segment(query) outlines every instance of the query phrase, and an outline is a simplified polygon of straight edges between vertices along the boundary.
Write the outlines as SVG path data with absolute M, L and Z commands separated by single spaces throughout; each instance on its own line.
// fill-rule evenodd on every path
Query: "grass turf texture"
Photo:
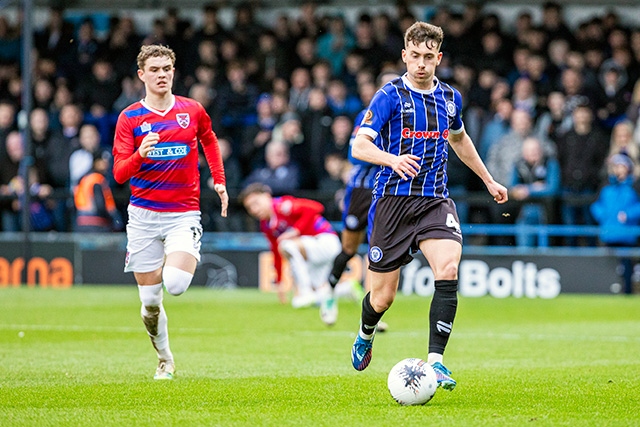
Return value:
M 194 287 L 178 298 L 165 295 L 172 347 L 177 365 L 176 380 L 159 382 L 152 379 L 157 362 L 141 321 L 136 287 L 79 287 L 67 290 L 17 288 L 0 290 L 0 425 L 7 426 L 419 426 L 431 425 L 456 426 L 640 426 L 640 297 L 565 295 L 553 300 L 461 298 L 458 315 L 445 360 L 459 386 L 451 393 L 439 389 L 432 401 L 422 407 L 401 407 L 392 400 L 386 387 L 387 373 L 396 362 L 407 357 L 426 357 L 429 298 L 399 296 L 385 317 L 391 331 L 377 336 L 371 365 L 363 372 L 356 372 L 350 364 L 350 350 L 358 324 L 359 302 L 340 301 L 340 320 L 332 329 L 322 325 L 316 308 L 296 310 L 278 303 L 275 295 L 262 294 L 255 290 L 215 291 Z

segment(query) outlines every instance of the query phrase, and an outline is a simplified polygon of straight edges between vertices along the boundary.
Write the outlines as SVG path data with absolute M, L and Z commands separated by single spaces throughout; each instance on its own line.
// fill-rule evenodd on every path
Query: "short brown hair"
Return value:
M 139 69 L 144 70 L 144 67 L 148 58 L 153 57 L 167 57 L 171 59 L 173 65 L 175 65 L 176 56 L 173 50 L 166 46 L 153 44 L 151 45 L 143 45 L 140 49 L 140 51 L 137 57 L 137 64 Z
M 249 196 L 253 194 L 267 194 L 272 195 L 272 190 L 268 185 L 258 182 L 250 184 L 241 191 L 238 197 L 239 203 L 244 204 L 245 199 Z
M 424 22 L 418 21 L 409 27 L 405 33 L 404 40 L 405 48 L 411 42 L 417 46 L 424 42 L 425 44 L 430 40 L 436 43 L 438 51 L 440 48 L 444 38 L 444 33 L 441 27 Z

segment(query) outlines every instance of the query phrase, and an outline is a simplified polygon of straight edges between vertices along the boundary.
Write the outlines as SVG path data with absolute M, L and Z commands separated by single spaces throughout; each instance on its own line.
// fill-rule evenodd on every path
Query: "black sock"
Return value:
M 430 324 L 429 353 L 434 353 L 443 354 L 449 338 L 455 317 L 456 313 L 458 299 L 457 294 L 458 280 L 437 280 L 435 283 L 435 290 L 430 309 Z
M 370 293 L 367 293 L 363 299 L 362 304 L 362 313 L 361 320 L 362 322 L 361 329 L 364 334 L 369 335 L 375 331 L 375 327 L 378 323 L 386 310 L 380 313 L 376 312 L 373 308 L 370 303 Z
M 334 288 L 338 282 L 341 276 L 346 268 L 348 262 L 354 255 L 345 254 L 344 249 L 334 260 L 333 267 L 329 276 L 328 280 L 331 287 Z

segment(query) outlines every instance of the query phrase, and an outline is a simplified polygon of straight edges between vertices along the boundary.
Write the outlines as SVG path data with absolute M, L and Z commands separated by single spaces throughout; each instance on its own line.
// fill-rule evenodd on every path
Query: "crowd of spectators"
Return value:
M 231 198 L 250 182 L 267 181 L 279 193 L 319 194 L 330 212 L 338 217 L 340 199 L 333 195 L 348 170 L 348 143 L 355 116 L 368 104 L 376 89 L 376 77 L 383 71 L 404 71 L 400 56 L 403 45 L 403 31 L 417 19 L 426 19 L 444 29 L 443 59 L 436 76 L 456 87 L 463 94 L 465 126 L 493 176 L 514 189 L 513 206 L 495 209 L 489 204 L 468 204 L 465 197 L 482 186 L 450 151 L 449 185 L 460 206 L 462 221 L 487 222 L 541 221 L 574 224 L 592 224 L 588 206 L 607 179 L 607 156 L 622 153 L 632 160 L 635 178 L 640 174 L 640 27 L 625 27 L 614 8 L 570 27 L 566 22 L 561 4 L 550 2 L 541 5 L 540 23 L 536 21 L 530 7 L 524 7 L 512 23 L 472 2 L 458 12 L 442 5 L 429 17 L 414 16 L 406 5 L 398 4 L 393 12 L 360 13 L 353 23 L 338 13 L 321 13 L 312 1 L 269 22 L 259 21 L 250 3 L 237 6 L 233 26 L 222 25 L 214 3 L 202 8 L 202 24 L 196 25 L 173 8 L 154 21 L 150 32 L 141 34 L 133 16 L 112 16 L 106 36 L 98 38 L 91 16 L 75 24 L 65 18 L 65 10 L 51 8 L 46 25 L 34 29 L 33 108 L 29 123 L 33 144 L 32 153 L 20 153 L 16 147 L 16 113 L 21 109 L 20 24 L 0 14 L 0 204 L 3 231 L 20 229 L 19 202 L 11 196 L 30 189 L 31 198 L 39 203 L 49 219 L 33 229 L 68 231 L 73 230 L 73 191 L 80 178 L 90 171 L 94 156 L 110 152 L 116 118 L 124 107 L 144 97 L 142 83 L 136 78 L 136 56 L 141 44 L 160 43 L 175 49 L 177 56 L 174 93 L 198 99 L 212 117 L 213 127 L 222 143 Z M 218 221 L 205 211 L 213 208 L 214 198 L 203 203 L 205 226 L 210 230 L 242 230 L 247 224 L 238 220 Z M 31 155 L 32 182 L 23 186 L 18 173 L 21 157 Z M 546 177 L 549 159 L 559 177 Z M 210 176 L 203 170 L 202 188 L 210 188 Z M 529 206 L 537 204 L 545 210 L 533 215 Z M 548 179 L 555 184 L 537 192 Z M 111 181 L 115 193 L 126 191 Z M 123 210 L 127 199 L 121 198 L 118 207 Z

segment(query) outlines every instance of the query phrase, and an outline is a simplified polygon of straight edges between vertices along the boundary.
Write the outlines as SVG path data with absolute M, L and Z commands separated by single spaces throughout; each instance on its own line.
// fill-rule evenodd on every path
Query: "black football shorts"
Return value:
M 345 197 L 345 213 L 343 217 L 344 228 L 351 231 L 361 231 L 367 228 L 368 220 L 368 214 L 372 198 L 372 190 L 358 187 L 348 188 L 349 189 Z
M 419 251 L 419 242 L 428 239 L 445 239 L 454 240 L 462 244 L 462 236 L 455 204 L 450 198 L 443 199 L 418 196 L 385 196 L 374 201 L 371 210 L 373 221 L 369 245 L 369 269 L 376 272 L 388 272 L 396 270 L 406 263 L 408 254 Z

